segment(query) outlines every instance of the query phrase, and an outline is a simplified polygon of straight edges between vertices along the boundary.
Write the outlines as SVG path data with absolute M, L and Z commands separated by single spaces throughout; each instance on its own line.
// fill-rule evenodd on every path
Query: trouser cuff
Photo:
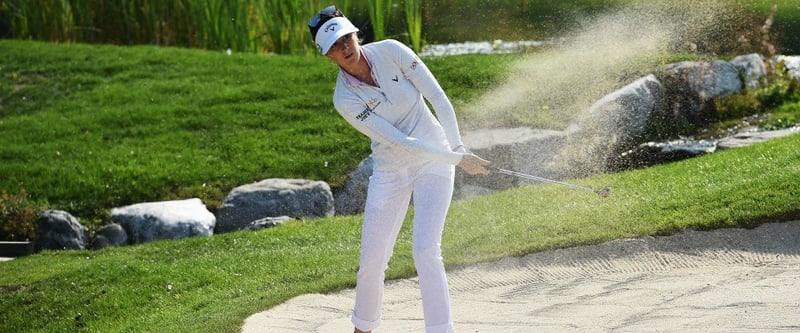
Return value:
M 380 319 L 373 321 L 369 321 L 358 318 L 354 313 L 352 317 L 351 321 L 355 327 L 356 328 L 362 331 L 371 331 L 375 329 L 380 325 L 381 321 L 381 319 Z
M 452 333 L 455 331 L 452 323 L 447 323 L 445 324 L 433 326 L 427 326 L 425 330 L 426 333 Z

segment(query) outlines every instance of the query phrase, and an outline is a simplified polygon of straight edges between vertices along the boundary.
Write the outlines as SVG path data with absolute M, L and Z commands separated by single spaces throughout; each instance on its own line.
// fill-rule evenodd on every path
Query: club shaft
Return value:
M 593 192 L 597 193 L 598 191 L 591 188 L 573 184 L 558 181 L 541 177 L 531 175 L 510 170 L 500 168 L 496 168 L 497 172 L 504 174 L 514 176 L 525 179 L 554 184 L 559 185 L 566 186 L 575 189 Z

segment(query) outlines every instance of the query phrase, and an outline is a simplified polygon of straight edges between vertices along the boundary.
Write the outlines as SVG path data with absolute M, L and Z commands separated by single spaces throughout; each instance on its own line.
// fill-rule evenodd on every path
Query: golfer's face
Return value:
M 358 45 L 355 33 L 351 33 L 339 38 L 331 47 L 326 55 L 329 58 L 341 66 L 355 63 L 359 60 L 360 54 L 358 50 Z

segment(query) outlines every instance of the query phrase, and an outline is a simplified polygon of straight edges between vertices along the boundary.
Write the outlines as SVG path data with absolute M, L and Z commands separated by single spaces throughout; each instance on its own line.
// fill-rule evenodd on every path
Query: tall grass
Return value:
M 178 46 L 217 50 L 231 49 L 238 52 L 262 53 L 267 52 L 305 54 L 311 51 L 311 42 L 305 26 L 307 18 L 322 7 L 320 1 L 252 0 L 120 0 L 114 1 L 92 0 L 6 0 L 0 8 L 8 13 L 12 31 L 17 38 L 64 42 L 78 42 L 123 44 L 127 45 L 144 44 L 167 46 Z
M 423 18 L 422 7 L 422 1 L 418 0 L 404 0 L 406 21 L 408 28 L 408 34 L 409 42 L 413 50 L 420 51 L 422 42 L 422 22 Z
M 391 1 L 387 0 L 368 0 L 367 2 L 368 12 L 374 37 L 374 40 L 381 40 L 386 38 L 386 23 L 390 15 L 391 5 Z
M 101 43 L 130 45 L 141 44 L 223 50 L 229 47 L 238 52 L 293 54 L 308 54 L 314 51 L 306 25 L 308 17 L 327 5 L 336 4 L 365 32 L 372 30 L 371 40 L 396 38 L 406 41 L 415 49 L 420 49 L 423 39 L 433 43 L 454 42 L 469 40 L 543 40 L 560 36 L 588 15 L 623 6 L 637 1 L 625 0 L 576 0 L 567 2 L 466 0 L 423 3 L 417 0 L 392 1 L 384 0 L 327 1 L 273 0 L 2 0 L 0 4 L 0 11 L 8 20 L 14 38 L 64 42 Z M 759 17 L 767 15 L 773 3 L 777 4 L 774 28 L 778 37 L 774 42 L 785 51 L 796 52 L 800 49 L 800 35 L 795 33 L 800 27 L 800 7 L 794 6 L 795 0 L 731 0 L 730 5 L 751 11 L 752 15 Z M 674 0 L 657 0 L 663 3 Z
M 0 9 L 8 15 L 13 34 L 18 38 L 62 42 L 79 42 L 121 44 L 128 45 L 141 44 L 188 47 L 215 50 L 231 49 L 237 52 L 291 54 L 310 54 L 315 51 L 307 26 L 307 20 L 319 10 L 329 5 L 333 1 L 266 0 L 81 0 L 7 0 L 0 3 Z M 368 12 L 375 40 L 385 39 L 386 27 L 392 8 L 389 0 L 364 0 L 356 2 L 345 1 L 338 4 L 347 14 Z M 417 5 L 417 17 L 420 11 Z

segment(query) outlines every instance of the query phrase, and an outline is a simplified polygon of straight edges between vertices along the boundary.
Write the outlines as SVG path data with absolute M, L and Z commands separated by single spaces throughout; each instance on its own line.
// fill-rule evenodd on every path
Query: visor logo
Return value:
M 324 30 L 324 32 L 328 32 L 335 31 L 337 26 L 338 26 L 338 23 L 334 23 L 336 22 L 329 24 Z

